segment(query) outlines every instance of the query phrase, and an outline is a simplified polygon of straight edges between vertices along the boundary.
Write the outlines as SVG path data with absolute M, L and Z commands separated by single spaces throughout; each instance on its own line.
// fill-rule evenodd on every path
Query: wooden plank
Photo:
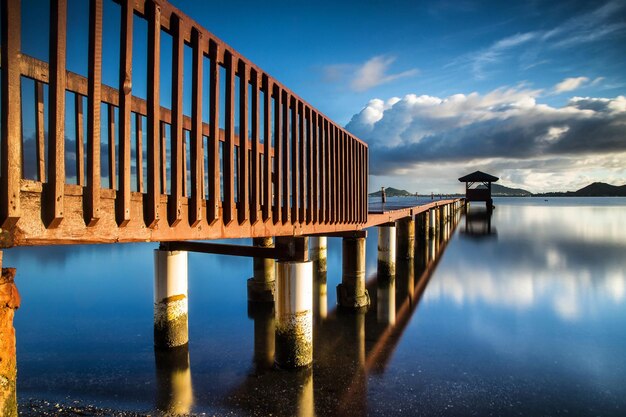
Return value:
M 299 241 L 298 244 L 293 244 L 278 245 L 274 247 L 246 246 L 240 245 L 187 241 L 174 241 L 162 243 L 162 250 L 178 251 L 179 250 L 193 252 L 245 257 L 302 261 L 308 261 L 308 245 L 304 244 L 305 239 L 301 238 L 286 238 L 290 241 Z
M 132 71 L 133 19 L 133 0 L 121 0 L 120 60 L 119 89 L 119 130 L 118 134 L 119 142 L 119 189 L 116 195 L 116 221 L 119 227 L 125 227 L 130 220 L 131 190 L 131 118 L 132 96 Z
M 114 190 L 117 188 L 116 175 L 116 169 L 115 130 L 115 110 L 114 106 L 109 104 L 108 107 L 108 151 L 109 171 L 109 188 Z
M 282 139 L 283 135 L 282 126 L 282 119 L 283 115 L 281 110 L 282 92 L 281 88 L 277 86 L 274 86 L 274 102 L 275 106 L 274 119 L 274 192 L 273 219 L 274 224 L 281 222 L 282 212 L 282 185 L 283 179 L 282 156 L 284 152 Z
M 75 128 L 76 136 L 75 141 L 76 150 L 75 148 L 76 156 L 76 167 L 77 185 L 81 186 L 85 186 L 84 173 L 84 126 L 83 97 L 79 94 L 74 94 L 75 98 Z
M 137 113 L 136 112 L 135 117 L 136 125 L 135 123 L 136 143 L 136 171 L 137 191 L 144 194 L 144 186 L 143 163 L 143 139 L 142 118 L 141 114 Z
M 0 220 L 3 229 L 14 227 L 21 215 L 20 190 L 20 181 L 22 169 L 22 153 L 21 82 L 20 68 L 21 44 L 21 6 L 19 0 L 2 0 L 1 7 L 2 26 L 1 41 L 1 55 L 2 69 L 1 73 L 2 95 L 2 113 L 1 118 L 2 126 L 1 147 L 2 163 L 0 181 Z
M 264 177 L 263 190 L 264 200 L 262 217 L 264 222 L 265 221 L 269 220 L 271 215 L 272 199 L 272 175 L 271 144 L 272 140 L 271 136 L 272 132 L 271 127 L 271 99 L 272 91 L 268 76 L 263 73 L 262 80 L 262 86 L 264 93 L 264 140 L 264 172 L 263 179 Z
M 159 220 L 159 209 L 161 190 L 161 184 L 159 170 L 160 142 L 160 57 L 161 7 L 153 1 L 146 1 L 148 22 L 148 49 L 147 72 L 147 189 L 146 199 L 144 203 L 144 223 L 149 228 L 155 228 Z
M 46 191 L 45 203 L 42 208 L 45 222 L 48 228 L 56 228 L 62 221 L 64 214 L 65 168 L 65 102 L 66 68 L 67 6 L 67 0 L 52 0 L 50 14 L 50 73 L 48 135 L 48 180 Z
M 255 70 L 251 70 L 250 75 L 252 88 L 251 89 L 251 131 L 251 170 L 250 179 L 251 177 L 250 221 L 253 225 L 260 219 L 261 188 L 262 168 L 260 162 L 260 115 L 259 92 L 259 75 Z
M 369 178 L 369 152 L 367 147 L 365 147 L 364 152 L 365 152 L 364 163 L 364 172 L 363 176 L 364 180 L 363 190 L 365 195 L 364 199 L 366 203 L 363 209 L 364 222 L 369 222 L 368 213 L 367 198 Z
M 224 191 L 223 214 L 224 224 L 227 225 L 233 221 L 236 217 L 234 178 L 234 144 L 235 140 L 234 123 L 234 118 L 235 112 L 234 108 L 235 80 L 235 71 L 232 53 L 229 51 L 225 51 L 224 58 L 224 63 L 226 71 L 225 112 L 225 142 L 223 156 L 224 173 L 223 174 Z
M 338 158 L 339 160 L 337 133 L 335 127 L 330 121 L 329 123 L 329 127 L 331 143 L 331 170 L 330 181 L 331 199 L 330 197 L 331 205 L 330 209 L 331 211 L 331 224 L 338 224 L 338 216 L 339 212 L 338 199 L 339 186 L 338 181 Z
M 237 192 L 238 196 L 238 204 L 237 213 L 239 224 L 245 223 L 249 218 L 249 165 L 248 160 L 249 154 L 248 131 L 248 110 L 249 105 L 248 84 L 249 77 L 246 65 L 244 61 L 240 60 L 238 65 L 239 73 L 239 141 L 238 162 L 237 166 L 238 170 L 238 188 Z
M 320 217 L 319 191 L 320 190 L 319 183 L 321 171 L 319 167 L 320 151 L 321 153 L 320 142 L 319 125 L 317 112 L 311 109 L 311 162 L 312 166 L 311 179 L 311 197 L 312 203 L 311 210 L 312 214 L 311 223 L 317 223 L 320 221 Z
M 282 134 L 282 145 L 283 149 L 282 156 L 282 160 L 283 188 L 282 223 L 285 224 L 290 222 L 291 215 L 290 211 L 291 201 L 291 177 L 293 174 L 291 170 L 290 157 L 290 116 L 290 104 L 291 100 L 290 95 L 287 91 L 282 90 L 283 129 Z M 291 127 L 293 130 L 293 125 Z
M 299 190 L 298 209 L 298 223 L 305 223 L 305 204 L 306 188 L 307 169 L 305 157 L 305 142 L 307 138 L 304 136 L 305 130 L 304 128 L 306 119 L 302 102 L 298 101 L 297 104 L 298 116 L 298 162 L 299 166 L 298 185 Z
M 170 176 L 171 192 L 168 201 L 168 222 L 171 227 L 176 226 L 182 219 L 182 160 L 183 156 L 182 151 L 182 144 L 184 139 L 183 124 L 183 75 L 184 41 L 182 33 L 182 23 L 180 17 L 173 14 L 171 28 L 173 40 L 172 49 L 172 80 L 171 91 L 172 109 L 170 139 L 171 162 L 170 169 Z M 190 219 L 195 216 L 195 207 L 194 210 L 189 210 Z M 164 146 L 162 152 L 166 152 Z M 165 169 L 165 163 L 162 168 Z
M 324 209 L 324 223 L 327 224 L 331 222 L 331 198 L 330 181 L 332 164 L 331 161 L 331 148 L 332 144 L 330 134 L 327 118 L 323 118 L 324 144 L 324 152 L 323 156 L 324 170 L 324 187 L 323 191 Z
M 204 160 L 202 126 L 202 102 L 203 80 L 203 59 L 204 55 L 202 51 L 202 36 L 200 32 L 194 28 L 192 32 L 192 46 L 193 52 L 192 75 L 192 127 L 190 140 L 191 186 L 191 193 L 189 211 L 189 222 L 192 227 L 197 226 L 203 218 L 203 212 L 204 189 L 203 184 L 204 172 L 203 168 Z M 180 57 L 180 77 L 181 99 L 182 97 L 182 51 Z M 180 120 L 182 125 L 182 100 L 181 101 L 181 113 Z M 181 52 L 182 50 L 182 36 L 180 36 Z M 181 158 L 179 156 L 177 160 L 180 165 Z M 181 127 L 181 141 L 182 139 L 182 126 Z
M 209 43 L 210 63 L 210 91 L 209 116 L 210 132 L 208 142 L 208 163 L 209 199 L 207 205 L 208 215 L 208 223 L 212 224 L 219 219 L 219 210 L 221 198 L 220 191 L 220 157 L 219 153 L 220 139 L 219 119 L 220 99 L 220 67 L 218 62 L 219 48 L 217 44 L 212 38 Z
M 314 190 L 313 177 L 316 173 L 316 168 L 312 165 L 313 161 L 312 155 L 314 138 L 313 137 L 313 111 L 307 106 L 305 111 L 306 125 L 306 165 L 307 169 L 306 188 L 307 192 L 306 197 L 307 201 L 306 206 L 306 224 L 311 224 L 313 217 L 313 200 Z
M 41 182 L 46 182 L 45 165 L 45 137 L 44 114 L 44 92 L 43 83 L 37 81 L 35 88 L 36 118 L 36 130 L 37 144 L 36 148 L 37 168 L 37 179 Z M 81 110 L 82 112 L 82 99 L 81 102 Z
M 299 151 L 301 139 L 300 133 L 299 102 L 292 97 L 291 104 L 291 155 L 291 187 L 292 191 L 291 206 L 291 219 L 293 223 L 299 223 L 300 192 L 302 191 L 299 187 L 299 179 L 302 175 L 300 160 L 300 155 Z

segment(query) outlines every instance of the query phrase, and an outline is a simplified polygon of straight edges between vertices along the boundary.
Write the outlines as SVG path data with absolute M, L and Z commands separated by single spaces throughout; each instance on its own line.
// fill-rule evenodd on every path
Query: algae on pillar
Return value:
M 315 317 L 325 319 L 327 315 L 327 237 L 319 236 L 321 237 L 310 237 L 309 240 L 310 260 L 312 261 L 313 269 L 313 304 Z
M 337 287 L 337 300 L 340 307 L 350 309 L 359 309 L 366 308 L 370 303 L 370 299 L 365 284 L 365 248 L 366 246 L 365 237 L 344 237 L 342 240 L 342 282 Z
M 275 313 L 276 322 L 275 345 L 275 363 L 282 368 L 296 368 L 310 365 L 313 358 L 312 290 L 312 262 L 286 261 L 278 261 L 277 266 Z
M 274 301 L 275 283 L 275 259 L 253 258 L 254 276 L 248 280 L 248 302 L 265 302 L 270 303 Z M 269 248 L 274 246 L 273 237 L 266 237 L 264 238 L 253 238 L 253 246 Z
M 188 343 L 188 264 L 186 251 L 172 251 L 157 249 L 155 253 L 154 308 L 154 343 L 157 348 L 170 348 L 184 345 Z
M 16 356 L 16 349 L 15 330 L 13 326 L 13 322 L 15 310 L 19 308 L 20 302 L 20 297 L 14 282 L 15 268 L 2 268 L 0 280 L 0 415 L 8 417 L 17 417 L 16 378 L 17 373 Z M 2 262 L 2 252 L 0 252 L 0 267 Z
M 397 221 L 397 253 L 398 259 L 414 259 L 415 241 L 415 222 L 412 217 L 407 217 Z

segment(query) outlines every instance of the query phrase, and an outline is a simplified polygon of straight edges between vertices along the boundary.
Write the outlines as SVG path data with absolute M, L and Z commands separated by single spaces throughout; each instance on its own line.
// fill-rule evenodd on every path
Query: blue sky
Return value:
M 626 11 L 626 1 L 431 1 L 277 1 L 273 2 L 172 0 L 173 4 L 334 120 L 370 144 L 370 189 L 392 186 L 425 193 L 460 191 L 462 187 L 455 178 L 480 168 L 500 177 L 505 185 L 524 187 L 533 191 L 577 189 L 593 181 L 626 184 Z M 68 69 L 86 74 L 86 17 L 87 0 L 69 0 Z M 116 85 L 115 63 L 119 34 L 115 4 L 105 1 L 104 83 Z M 23 13 L 38 19 L 38 31 L 23 30 L 25 52 L 46 59 L 48 43 L 36 40 L 47 33 L 46 18 L 37 11 L 49 3 L 45 0 L 23 0 Z M 144 96 L 143 74 L 146 65 L 134 60 L 133 94 Z M 145 43 L 135 40 L 134 55 L 145 51 Z M 189 69 L 191 55 L 187 53 L 185 65 Z
M 399 186 L 411 191 L 438 192 L 458 191 L 457 177 L 475 169 L 487 170 L 501 177 L 503 184 L 526 187 L 532 191 L 576 189 L 596 180 L 626 185 L 626 69 L 626 1 L 613 1 L 415 1 L 284 1 L 252 6 L 247 2 L 191 2 L 178 0 L 172 2 L 218 36 L 294 90 L 298 94 L 369 143 L 371 155 L 371 190 L 381 186 Z

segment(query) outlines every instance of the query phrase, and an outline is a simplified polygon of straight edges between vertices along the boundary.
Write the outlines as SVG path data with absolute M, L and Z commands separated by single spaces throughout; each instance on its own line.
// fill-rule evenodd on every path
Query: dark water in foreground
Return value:
M 396 282 L 390 286 L 375 282 L 377 230 L 370 230 L 367 242 L 367 274 L 374 305 L 365 315 L 336 314 L 335 286 L 341 281 L 341 240 L 329 239 L 328 318 L 316 317 L 314 368 L 299 372 L 276 371 L 265 367 L 271 355 L 271 312 L 248 310 L 245 281 L 252 273 L 251 259 L 189 254 L 189 368 L 155 355 L 152 345 L 152 244 L 35 248 L 6 250 L 4 265 L 18 267 L 16 281 L 22 296 L 22 306 L 16 313 L 18 360 L 18 399 L 22 405 L 32 398 L 152 413 L 156 408 L 220 415 L 364 415 L 626 415 L 626 199 L 498 199 L 491 223 L 491 234 L 480 235 L 487 230 L 485 218 L 461 219 L 429 281 L 421 280 L 424 262 L 418 259 L 413 268 L 401 265 Z M 394 295 L 396 308 L 389 311 Z

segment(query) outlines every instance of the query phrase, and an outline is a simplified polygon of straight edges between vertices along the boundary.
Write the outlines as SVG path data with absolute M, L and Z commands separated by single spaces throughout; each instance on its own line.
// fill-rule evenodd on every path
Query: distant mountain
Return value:
M 626 197 L 626 185 L 616 186 L 600 182 L 595 182 L 576 191 L 560 192 L 555 192 L 536 194 L 539 196 L 563 196 L 586 197 L 613 197 L 615 196 Z
M 405 190 L 397 189 L 396 189 L 392 187 L 388 187 L 386 188 L 385 189 L 385 193 L 387 197 L 409 196 L 413 196 L 416 195 Z M 382 192 L 380 190 L 369 194 L 369 197 L 381 197 Z
M 525 197 L 534 195 L 532 193 L 526 190 L 519 188 L 512 188 L 493 183 L 492 182 L 491 188 L 492 186 L 492 196 L 504 196 L 508 197 L 513 196 L 521 196 Z

